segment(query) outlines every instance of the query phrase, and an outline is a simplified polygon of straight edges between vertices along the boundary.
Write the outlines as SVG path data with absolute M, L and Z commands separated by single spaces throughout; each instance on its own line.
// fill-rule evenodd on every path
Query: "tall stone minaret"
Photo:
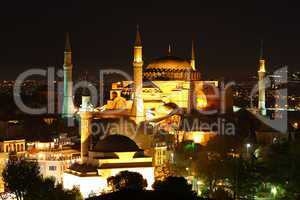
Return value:
M 195 109 L 196 104 L 195 85 L 194 81 L 192 81 L 192 75 L 193 71 L 196 71 L 195 62 L 195 55 L 194 42 L 192 39 L 191 50 L 191 56 L 190 63 L 192 70 L 190 71 L 189 72 L 188 78 L 190 87 L 188 95 L 188 105 L 187 109 L 189 113 L 190 112 L 194 109 Z
M 263 57 L 263 42 L 261 42 L 261 49 L 259 62 L 258 79 L 258 88 L 259 92 L 258 97 L 258 109 L 260 114 L 265 116 L 266 115 L 265 98 L 265 79 L 264 81 L 266 71 L 265 70 L 265 59 Z
M 137 25 L 136 40 L 135 38 L 134 51 L 134 58 L 133 62 L 134 72 L 134 99 L 132 109 L 132 113 L 134 117 L 137 124 L 144 120 L 144 108 L 142 95 L 143 81 L 143 68 L 142 49 L 142 45 L 141 38 L 139 30 L 139 28 Z
M 90 95 L 85 91 L 87 91 L 86 87 L 85 89 L 82 96 L 82 103 L 79 111 L 80 117 L 80 130 L 81 140 L 80 138 L 81 144 L 81 163 L 87 163 L 88 161 L 88 152 L 91 146 L 91 123 L 93 116 L 93 106 L 91 103 L 91 99 Z
M 66 40 L 64 54 L 64 63 L 63 67 L 64 73 L 64 93 L 63 102 L 62 117 L 69 118 L 69 117 L 73 117 L 74 112 L 73 95 L 73 90 L 72 71 L 73 66 L 72 63 L 72 53 L 71 49 L 69 33 L 67 33 L 66 36 Z
M 194 42 L 192 39 L 191 53 L 191 58 L 190 62 L 191 66 L 194 71 L 196 70 L 196 66 L 195 55 Z

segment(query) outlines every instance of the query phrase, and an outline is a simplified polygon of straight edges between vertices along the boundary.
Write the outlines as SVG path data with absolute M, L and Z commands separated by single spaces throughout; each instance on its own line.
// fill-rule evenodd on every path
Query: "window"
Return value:
M 49 166 L 49 171 L 56 171 L 57 167 L 55 166 Z

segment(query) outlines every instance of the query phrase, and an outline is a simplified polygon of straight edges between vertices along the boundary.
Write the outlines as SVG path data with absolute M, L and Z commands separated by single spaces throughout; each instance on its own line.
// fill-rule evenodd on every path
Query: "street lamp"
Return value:
M 249 149 L 250 149 L 252 145 L 249 143 L 247 143 L 246 146 L 247 151 L 247 155 L 249 155 Z
M 186 166 L 187 176 L 190 177 L 191 173 L 190 174 L 190 169 L 191 168 L 187 167 Z
M 276 187 L 274 186 L 273 185 L 271 189 L 271 193 L 275 198 L 278 192 Z

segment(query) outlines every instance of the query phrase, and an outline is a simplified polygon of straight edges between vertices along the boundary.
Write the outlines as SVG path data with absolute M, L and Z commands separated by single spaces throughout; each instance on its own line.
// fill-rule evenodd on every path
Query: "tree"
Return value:
M 299 170 L 300 166 L 300 140 L 296 139 L 295 141 L 280 141 L 274 144 L 270 145 L 267 151 L 265 158 L 263 158 L 263 163 L 265 167 L 264 176 L 265 174 L 265 182 L 270 184 L 278 189 L 275 190 L 283 190 L 285 194 L 282 194 L 285 199 L 296 199 L 300 198 L 300 174 Z
M 81 200 L 83 199 L 78 189 L 75 188 L 71 190 L 64 190 L 61 184 L 55 185 L 55 178 L 43 178 L 40 174 L 39 167 L 37 162 L 32 162 L 24 160 L 20 160 L 14 161 L 10 160 L 6 166 L 4 170 L 2 175 L 5 182 L 8 188 L 11 192 L 15 194 L 17 200 L 34 200 L 38 199 L 49 200 Z
M 39 183 L 40 177 L 39 167 L 37 162 L 28 162 L 24 160 L 19 160 L 15 161 L 9 160 L 2 174 L 5 183 L 8 188 L 11 192 L 15 194 L 17 200 L 21 200 L 24 199 L 25 194 L 36 185 L 38 181 Z
M 243 158 L 244 157 L 232 157 L 234 158 L 229 158 L 228 162 L 230 163 L 227 165 L 231 167 L 231 175 L 227 177 L 231 186 L 230 189 L 233 191 L 234 197 L 248 199 L 254 199 L 255 194 L 257 189 L 262 182 L 262 175 L 260 171 L 260 165 L 255 161 L 248 160 Z
M 126 190 L 144 190 L 147 186 L 147 182 L 143 177 L 142 175 L 136 172 L 124 171 L 122 171 L 117 174 L 117 175 L 110 177 L 107 179 L 108 185 L 110 185 L 113 191 Z
M 210 141 L 209 141 L 206 147 L 198 155 L 197 159 L 195 159 L 197 163 L 197 169 L 198 175 L 204 182 L 207 188 L 208 196 L 213 198 L 214 197 L 222 195 L 225 195 L 223 199 L 231 196 L 235 198 L 242 198 L 253 199 L 254 197 L 255 191 L 261 180 L 258 175 L 258 167 L 257 163 L 253 160 L 245 159 L 238 153 L 240 148 L 239 138 L 232 136 L 217 136 Z
M 188 183 L 186 179 L 182 177 L 178 177 L 170 176 L 165 179 L 166 180 L 161 181 L 157 181 L 152 185 L 153 189 L 157 192 L 173 194 L 173 195 L 178 197 L 182 197 L 182 199 L 197 199 L 196 193 L 192 191 L 192 186 L 189 184 Z
M 80 192 L 77 188 L 73 188 L 72 190 L 64 190 L 61 184 L 56 185 L 55 183 L 55 179 L 53 178 L 47 178 L 43 179 L 41 178 L 37 183 L 37 185 L 34 185 L 33 189 L 28 191 L 24 198 L 24 200 L 34 200 L 38 199 L 49 200 L 83 200 L 82 196 Z

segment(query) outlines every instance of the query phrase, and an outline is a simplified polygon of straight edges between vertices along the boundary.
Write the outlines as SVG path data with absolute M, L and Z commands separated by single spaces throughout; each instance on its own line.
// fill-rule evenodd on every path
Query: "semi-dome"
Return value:
M 155 59 L 149 63 L 146 69 L 153 69 L 170 70 L 192 70 L 191 65 L 189 61 L 175 56 L 168 55 L 168 56 L 163 57 Z
M 110 135 L 108 136 L 102 140 L 98 141 L 93 150 L 99 152 L 126 152 L 141 151 L 140 149 L 134 141 L 127 137 L 122 135 Z

